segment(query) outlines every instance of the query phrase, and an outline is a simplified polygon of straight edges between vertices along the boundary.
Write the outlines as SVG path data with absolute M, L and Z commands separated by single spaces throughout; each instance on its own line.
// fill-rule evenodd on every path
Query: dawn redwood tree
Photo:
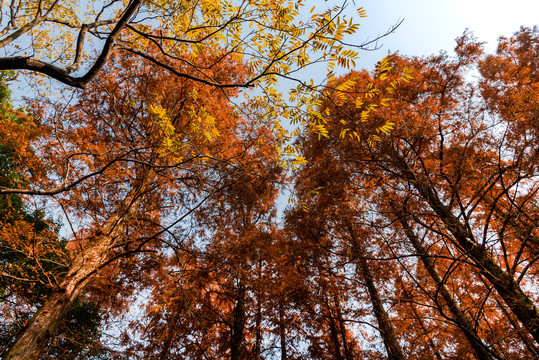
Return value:
M 351 289 L 352 284 L 348 284 L 344 292 L 338 292 L 339 284 L 344 282 L 338 278 L 349 276 L 350 269 L 346 269 L 343 263 L 349 262 L 355 265 L 354 276 L 357 280 L 354 285 L 364 288 L 367 292 L 356 290 L 364 293 L 365 298 L 356 297 L 355 300 L 364 303 L 376 320 L 376 325 L 385 348 L 390 359 L 404 359 L 405 356 L 396 336 L 394 326 L 388 313 L 384 307 L 384 301 L 380 288 L 379 282 L 383 282 L 380 275 L 387 268 L 376 266 L 367 258 L 375 256 L 366 248 L 371 247 L 376 235 L 370 232 L 359 224 L 361 215 L 357 215 L 356 210 L 346 207 L 346 200 L 340 198 L 338 209 L 326 216 L 321 216 L 322 208 L 331 206 L 331 200 L 326 199 L 319 204 L 315 205 L 311 203 L 307 206 L 308 213 L 302 217 L 314 216 L 318 219 L 312 222 L 302 221 L 300 226 L 306 227 L 308 225 L 330 229 L 326 236 L 330 236 L 324 242 L 319 237 L 312 240 L 319 248 L 320 256 L 334 258 L 333 265 L 327 260 L 322 262 L 319 277 L 330 277 L 324 281 L 328 283 L 326 292 L 330 294 L 335 291 L 338 297 L 352 301 L 351 297 L 354 293 Z M 337 341 L 335 328 L 346 327 L 346 319 L 358 320 L 349 312 L 347 319 L 340 318 L 336 319 L 329 318 L 329 328 L 337 360 L 353 358 L 346 343 L 355 343 L 352 332 L 348 335 L 352 338 L 347 340 L 346 331 L 340 334 L 341 340 Z M 295 234 L 298 238 L 312 236 L 321 232 L 311 228 L 305 233 L 299 232 Z M 337 266 L 341 268 L 339 272 L 326 274 L 327 270 Z M 341 306 L 340 302 L 334 300 L 335 306 L 340 312 Z M 321 189 L 317 199 L 322 199 L 325 194 Z M 329 172 L 325 175 L 340 177 L 335 173 Z M 341 349 L 340 341 L 342 341 L 342 354 Z M 338 321 L 338 325 L 333 324 Z
M 290 228 L 299 242 L 308 242 L 315 249 L 318 260 L 320 283 L 328 283 L 324 293 L 332 294 L 334 290 L 337 297 L 366 304 L 376 321 L 376 327 L 384 345 L 387 355 L 391 359 L 404 359 L 405 355 L 395 334 L 394 326 L 388 313 L 384 307 L 384 303 L 377 280 L 380 281 L 379 276 L 386 268 L 377 267 L 367 258 L 376 256 L 367 249 L 372 248 L 376 235 L 360 224 L 364 222 L 362 206 L 354 202 L 353 197 L 349 192 L 349 180 L 342 163 L 333 160 L 331 151 L 326 152 L 317 146 L 325 146 L 316 139 L 311 138 L 313 144 L 303 143 L 305 153 L 310 161 L 297 175 L 296 188 L 299 198 L 304 201 L 301 210 L 289 213 L 287 219 Z M 353 358 L 348 349 L 347 342 L 354 343 L 355 339 L 351 341 L 342 335 L 342 346 L 335 330 L 340 327 L 332 316 L 328 316 L 329 333 L 335 359 L 346 359 Z M 366 288 L 365 298 L 357 297 L 351 298 L 352 292 L 350 288 L 353 284 L 348 284 L 343 293 L 337 291 L 344 281 L 338 279 L 349 277 L 351 271 L 355 273 L 353 277 L 358 279 L 355 285 Z M 337 309 L 341 308 L 340 301 L 332 301 Z M 314 197 L 308 196 L 312 189 L 317 189 Z M 353 264 L 355 269 L 345 268 L 347 263 Z M 340 325 L 347 327 L 341 314 Z
M 369 263 L 366 259 L 368 253 L 365 246 L 360 238 L 361 237 L 367 238 L 371 236 L 368 232 L 364 233 L 359 236 L 354 227 L 349 224 L 347 229 L 352 242 L 350 246 L 352 250 L 352 255 L 356 260 L 359 268 L 359 272 L 367 289 L 373 309 L 373 312 L 378 324 L 380 330 L 380 334 L 384 343 L 389 359 L 394 360 L 404 359 L 405 357 L 395 333 L 394 326 L 387 312 L 384 307 Z
M 536 340 L 539 340 L 537 319 L 539 313 L 531 297 L 525 293 L 519 285 L 529 268 L 535 268 L 533 254 L 527 251 L 529 239 L 506 232 L 493 213 L 496 208 L 507 202 L 515 203 L 517 207 L 525 209 L 532 204 L 537 191 L 537 180 L 532 157 L 520 156 L 521 150 L 525 155 L 531 147 L 523 141 L 519 148 L 503 134 L 503 128 L 512 123 L 513 119 L 483 112 L 471 87 L 467 87 L 462 77 L 458 72 L 460 67 L 469 63 L 477 62 L 477 44 L 463 36 L 459 41 L 457 49 L 458 61 L 441 65 L 441 71 L 445 67 L 452 72 L 440 74 L 440 83 L 434 82 L 439 109 L 432 114 L 436 123 L 430 133 L 429 125 L 415 124 L 417 131 L 410 129 L 403 141 L 396 141 L 383 150 L 388 154 L 382 166 L 390 166 L 395 175 L 407 182 L 421 199 L 427 204 L 449 233 L 448 239 L 462 251 L 474 262 L 482 276 L 488 280 Z M 533 36 L 532 30 L 524 28 L 521 32 Z M 520 43 L 521 48 L 531 44 Z M 486 103 L 490 99 L 483 93 Z
M 533 204 L 538 190 L 537 180 L 539 151 L 536 145 L 539 138 L 538 112 L 539 94 L 538 90 L 539 74 L 537 67 L 539 63 L 537 55 L 539 51 L 539 27 L 523 28 L 511 38 L 500 38 L 496 55 L 489 55 L 479 63 L 479 69 L 482 76 L 480 83 L 480 90 L 489 111 L 505 120 L 499 127 L 499 131 L 504 134 L 503 139 L 495 144 L 495 148 L 498 152 L 498 174 L 500 180 L 495 192 L 486 196 L 484 200 L 487 209 L 497 221 L 499 236 L 511 238 L 533 256 L 537 256 L 539 251 L 538 214 L 537 204 Z M 524 190 L 521 185 L 526 185 Z
M 443 359 L 435 331 L 439 329 L 439 326 L 434 327 L 424 318 L 422 309 L 417 295 L 412 291 L 416 290 L 412 288 L 400 276 L 397 280 L 399 294 L 397 299 L 402 300 L 402 306 L 398 309 L 400 321 L 397 322 L 395 327 L 399 330 L 397 337 L 406 339 L 411 345 L 408 351 L 416 356 L 410 356 L 410 358 L 430 358 Z
M 47 217 L 46 213 L 15 194 L 0 196 L 0 292 L 0 306 L 2 315 L 0 319 L 0 356 L 2 356 L 13 341 L 19 331 L 23 329 L 35 311 L 35 307 L 40 305 L 64 274 L 69 265 L 69 252 L 66 248 L 66 241 L 58 238 L 59 225 Z M 40 133 L 39 126 L 26 112 L 13 109 L 9 99 L 9 91 L 5 84 L 0 84 L 0 109 L 1 125 L 9 129 L 12 136 L 3 137 L 0 146 L 0 183 L 4 186 L 9 187 L 28 181 L 28 176 L 19 156 L 25 149 L 19 147 L 28 139 L 38 138 Z M 97 306 L 86 299 L 77 298 L 61 325 L 62 334 L 47 346 L 47 351 L 43 358 L 58 358 L 72 359 L 83 354 L 98 354 L 104 350 L 99 341 L 100 333 L 98 327 L 100 319 Z
M 127 344 L 135 354 L 148 359 L 167 359 L 173 356 L 201 358 L 214 358 L 226 356 L 232 359 L 257 359 L 264 352 L 262 336 L 266 337 L 265 319 L 267 315 L 266 305 L 262 310 L 262 303 L 268 301 L 267 268 L 272 266 L 276 253 L 275 240 L 271 232 L 275 214 L 276 185 L 282 171 L 276 160 L 271 129 L 259 126 L 254 122 L 244 122 L 234 130 L 239 136 L 228 144 L 230 151 L 238 153 L 233 168 L 225 162 L 214 164 L 217 168 L 222 167 L 220 189 L 196 210 L 191 228 L 186 231 L 171 232 L 167 241 L 169 253 L 142 284 L 149 289 L 151 300 L 144 308 L 143 318 L 132 322 L 130 329 L 136 329 L 134 338 L 141 338 L 140 343 Z
M 415 319 L 416 331 L 424 333 L 426 319 L 439 322 L 439 328 L 454 334 L 447 337 L 440 331 L 436 338 L 418 337 L 442 356 L 489 358 L 527 358 L 536 352 L 527 337 L 531 335 L 538 342 L 536 295 L 532 284 L 536 281 L 537 179 L 536 116 L 537 78 L 536 74 L 537 30 L 523 28 L 510 39 L 501 39 L 497 55 L 484 57 L 480 45 L 467 33 L 457 40 L 456 57 L 451 57 L 444 53 L 425 59 L 391 56 L 392 65 L 399 71 L 414 68 L 414 83 L 406 84 L 401 77 L 396 87 L 391 75 L 378 78 L 381 83 L 372 91 L 362 93 L 363 86 L 373 81 L 367 72 L 354 72 L 329 85 L 319 109 L 327 124 L 327 138 L 306 134 L 301 138 L 300 145 L 308 162 L 299 173 L 296 183 L 298 207 L 318 220 L 330 216 L 337 220 L 370 227 L 382 242 L 372 246 L 385 246 L 386 263 L 392 256 L 406 274 L 405 280 L 424 298 L 424 304 L 416 308 L 414 318 L 423 317 L 423 326 Z M 323 248 L 346 259 L 353 248 L 342 247 L 337 236 Z M 380 108 L 372 105 L 372 101 L 382 102 L 387 93 L 394 95 L 392 107 Z M 474 66 L 479 68 L 481 76 L 476 84 L 467 76 Z M 528 334 L 524 337 L 513 322 L 517 317 Z M 328 199 L 335 205 L 337 215 L 330 214 Z M 352 209 L 359 209 L 357 216 Z
M 241 171 L 242 162 L 257 139 L 249 140 L 238 130 L 243 128 L 242 121 L 229 104 L 228 98 L 236 93 L 232 90 L 223 91 L 189 80 L 168 77 L 165 71 L 131 56 L 118 57 L 107 73 L 78 95 L 77 104 L 57 104 L 52 112 L 43 112 L 41 122 L 45 132 L 36 142 L 27 144 L 42 156 L 28 154 L 29 163 L 36 167 L 28 170 L 35 190 L 25 192 L 42 194 L 41 189 L 54 196 L 55 205 L 61 208 L 72 228 L 73 236 L 68 245 L 73 257 L 71 265 L 25 329 L 12 345 L 5 358 L 12 359 L 37 357 L 71 305 L 87 284 L 97 286 L 102 276 L 121 277 L 121 271 L 128 272 L 132 269 L 124 264 L 151 268 L 154 258 L 150 255 L 161 246 L 159 238 L 193 212 L 203 201 L 219 191 L 226 174 Z M 214 77 L 242 79 L 245 68 L 233 63 L 222 62 L 213 68 Z M 117 296 L 129 294 L 134 288 L 128 281 Z M 211 64 L 214 60 L 213 55 L 198 54 Z M 113 262 L 127 254 L 131 255 L 117 266 Z
M 333 135 L 352 139 L 351 132 L 356 131 L 362 139 L 368 136 L 368 128 L 378 121 L 387 123 L 388 119 L 398 127 L 374 147 L 358 142 L 334 140 L 335 148 L 341 144 L 340 151 L 334 152 L 352 174 L 352 186 L 361 187 L 385 184 L 384 191 L 368 198 L 376 203 L 380 214 L 394 211 L 388 201 L 399 204 L 406 200 L 415 204 L 407 216 L 425 230 L 440 237 L 448 250 L 473 264 L 472 273 L 477 273 L 473 288 L 483 288 L 485 307 L 495 309 L 495 299 L 498 295 L 537 341 L 537 310 L 534 300 L 536 295 L 524 292 L 521 282 L 534 279 L 536 263 L 532 245 L 535 227 L 523 226 L 517 231 L 511 216 L 520 210 L 526 225 L 534 219 L 534 201 L 537 195 L 537 175 L 534 157 L 536 151 L 529 141 L 534 134 L 524 115 L 518 116 L 516 108 L 529 115 L 527 108 L 516 105 L 510 113 L 504 115 L 502 106 L 494 107 L 490 93 L 503 76 L 482 77 L 479 81 L 482 90 L 479 94 L 473 85 L 466 82 L 465 74 L 471 66 L 480 64 L 481 74 L 487 74 L 487 69 L 497 69 L 492 56 L 482 60 L 481 46 L 466 34 L 458 42 L 455 60 L 444 54 L 426 59 L 405 59 L 395 56 L 393 60 L 395 67 L 409 66 L 416 69 L 414 85 L 402 85 L 396 93 L 397 100 L 392 107 L 376 112 L 369 123 L 361 123 L 361 113 L 351 104 L 335 96 L 333 102 L 326 101 L 327 111 L 335 118 Z M 526 76 L 520 76 L 516 70 L 504 73 L 508 81 L 523 81 L 530 91 L 513 96 L 519 100 L 522 95 L 534 99 L 533 68 L 522 59 L 532 59 L 523 55 L 537 52 L 536 30 L 523 29 L 510 40 L 501 41 L 498 57 L 506 56 L 505 61 L 517 62 Z M 489 323 L 489 316 L 496 318 L 494 310 L 484 321 L 496 336 L 491 342 L 499 344 L 504 332 Z M 514 44 L 510 51 L 503 53 L 508 41 Z M 358 75 L 353 74 L 340 81 L 345 82 Z M 491 294 L 489 286 L 493 287 L 497 293 Z M 515 127 L 520 120 L 524 122 L 522 126 Z M 504 103 L 511 99 L 506 96 Z
M 452 315 L 450 319 L 459 327 L 473 349 L 478 359 L 493 359 L 491 351 L 482 341 L 474 326 L 474 322 L 462 308 L 458 301 L 453 295 L 437 269 L 434 261 L 417 235 L 410 226 L 408 222 L 407 217 L 401 210 L 393 210 L 396 216 L 398 216 L 398 222 L 401 226 L 408 240 L 413 247 L 416 253 L 435 284 L 436 288 L 436 293 L 439 293 Z

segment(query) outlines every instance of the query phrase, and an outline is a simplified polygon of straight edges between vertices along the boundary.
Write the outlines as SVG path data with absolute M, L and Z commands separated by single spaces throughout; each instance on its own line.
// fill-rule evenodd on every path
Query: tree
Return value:
M 537 185 L 534 140 L 534 103 L 537 91 L 533 53 L 537 51 L 537 30 L 522 28 L 512 39 L 501 39 L 497 56 L 483 57 L 481 46 L 467 32 L 458 40 L 454 59 L 443 53 L 426 59 L 391 56 L 392 66 L 399 72 L 406 68 L 414 68 L 414 81 L 411 85 L 399 80 L 399 87 L 391 87 L 391 75 L 379 82 L 378 89 L 394 88 L 392 107 L 379 108 L 371 104 L 372 99 L 385 95 L 376 90 L 357 106 L 364 85 L 374 82 L 367 72 L 352 73 L 331 84 L 318 111 L 328 115 L 328 137 L 320 139 L 307 133 L 301 139 L 301 147 L 308 163 L 298 174 L 296 188 L 299 203 L 309 215 L 319 219 L 325 214 L 344 223 L 367 226 L 378 240 L 359 254 L 388 263 L 392 262 L 407 275 L 397 282 L 407 291 L 406 299 L 394 299 L 400 304 L 419 305 L 411 310 L 409 305 L 395 305 L 395 311 L 403 311 L 403 324 L 413 314 L 414 326 L 408 325 L 426 347 L 461 358 L 474 354 L 476 358 L 528 357 L 535 353 L 528 337 L 532 335 L 537 343 L 537 294 L 526 283 L 535 279 L 536 255 L 534 243 Z M 344 246 L 336 236 L 324 249 L 337 256 L 349 259 L 352 248 Z M 434 320 L 441 331 L 434 340 L 422 335 L 428 323 Z M 469 82 L 465 75 L 474 66 L 478 67 L 482 76 L 476 85 Z M 527 330 L 525 336 L 518 329 L 511 317 L 516 317 Z M 369 253 L 373 249 L 386 249 L 377 255 Z M 363 122 L 365 112 L 369 112 L 369 122 Z M 409 340 L 411 334 L 395 334 Z M 397 286 L 388 280 L 388 289 Z M 328 212 L 328 203 L 336 209 Z M 411 289 L 421 297 L 412 297 Z M 417 319 L 422 317 L 423 326 Z
M 335 28 L 327 23 L 335 20 L 333 14 L 338 14 L 342 8 L 313 17 L 309 23 L 302 25 L 295 23 L 303 3 L 299 2 L 290 7 L 285 2 L 246 1 L 236 4 L 225 2 L 145 1 L 139 0 L 116 2 L 89 2 L 86 10 L 80 4 L 67 1 L 54 1 L 48 2 L 40 0 L 24 1 L 12 0 L 2 6 L 2 36 L 0 47 L 7 49 L 10 56 L 0 59 L 0 69 L 37 71 L 74 87 L 83 87 L 96 76 L 114 53 L 120 50 L 132 53 L 165 67 L 177 75 L 217 86 L 248 86 L 261 76 L 280 73 L 276 66 L 291 60 L 307 59 L 303 47 L 317 46 L 316 42 L 326 43 L 326 35 L 331 36 Z M 242 82 L 221 83 L 204 71 L 209 69 L 197 61 L 196 54 L 203 52 L 205 47 L 219 51 L 220 56 L 216 56 L 217 63 L 228 58 L 250 56 L 259 64 L 251 64 L 251 77 Z M 177 60 L 178 53 L 183 64 L 198 69 L 199 75 L 183 73 L 182 68 L 171 66 L 169 59 Z M 147 51 L 144 46 L 149 43 L 157 45 L 165 57 L 160 59 Z M 92 59 L 90 48 L 104 41 L 96 58 Z M 84 75 L 78 77 L 71 75 L 87 62 Z M 20 49 L 21 42 L 31 44 L 29 48 Z M 353 32 L 357 27 L 345 27 Z M 306 37 L 302 37 L 307 30 L 311 31 Z
M 358 283 L 366 289 L 367 297 L 360 301 L 367 303 L 377 323 L 377 329 L 384 344 L 387 355 L 390 359 L 404 359 L 405 355 L 395 335 L 394 326 L 388 313 L 384 307 L 384 302 L 381 296 L 381 292 L 376 280 L 377 275 L 383 271 L 376 268 L 368 258 L 377 258 L 368 249 L 372 248 L 376 235 L 360 223 L 363 210 L 358 204 L 353 204 L 352 195 L 348 193 L 348 181 L 346 172 L 343 165 L 319 148 L 323 144 L 307 144 L 305 151 L 311 161 L 304 170 L 311 174 L 299 173 L 296 185 L 299 195 L 307 202 L 303 205 L 305 213 L 289 214 L 288 220 L 300 241 L 313 241 L 313 247 L 318 247 L 319 256 L 331 258 L 320 267 L 324 269 L 335 268 L 342 268 L 340 276 L 346 276 L 351 270 L 346 268 L 343 264 L 349 262 L 355 265 L 354 271 L 358 279 Z M 341 354 L 340 345 L 335 346 L 335 359 L 350 359 L 343 337 L 343 354 Z M 311 197 L 301 191 L 317 188 L 316 196 Z M 339 297 L 347 298 L 347 290 Z M 330 330 L 334 324 L 330 322 Z M 300 224 L 293 225 L 294 221 Z M 339 344 L 335 338 L 334 343 Z
M 359 27 L 342 14 L 349 5 L 346 1 L 332 8 L 327 7 L 320 11 L 312 10 L 307 20 L 301 10 L 307 3 L 302 0 L 291 3 L 283 1 L 250 0 L 237 3 L 227 1 L 213 2 L 194 2 L 170 0 L 144 1 L 140 0 L 120 1 L 90 1 L 86 10 L 79 3 L 66 0 L 49 1 L 37 0 L 28 1 L 12 0 L 2 6 L 2 26 L 0 45 L 8 56 L 0 59 L 0 70 L 24 70 L 45 75 L 73 87 L 84 87 L 97 76 L 115 53 L 124 52 L 133 54 L 166 69 L 174 75 L 221 88 L 251 87 L 261 85 L 271 94 L 277 77 L 292 79 L 295 72 L 321 60 L 311 59 L 319 51 L 323 60 L 329 62 L 328 73 L 331 77 L 334 65 L 350 66 L 358 56 L 357 49 L 368 48 L 373 41 L 358 45 L 346 44 L 344 36 L 353 34 Z M 212 67 L 231 60 L 245 61 L 248 70 L 244 79 L 219 79 L 214 77 Z M 299 98 L 317 87 L 305 80 L 295 79 L 302 85 L 298 89 Z M 213 64 L 204 63 L 198 56 L 210 49 L 216 54 Z M 157 47 L 159 53 L 148 51 L 149 45 Z M 365 16 L 365 11 L 359 7 L 358 16 Z M 392 27 L 384 36 L 392 32 Z
M 264 268 L 274 261 L 271 257 L 273 239 L 270 231 L 274 215 L 275 186 L 282 171 L 276 160 L 271 131 L 249 123 L 244 123 L 234 131 L 246 136 L 236 138 L 237 144 L 229 143 L 231 151 L 247 152 L 243 155 L 236 153 L 235 169 L 231 169 L 227 163 L 216 163 L 227 174 L 222 179 L 221 190 L 210 197 L 197 209 L 192 228 L 171 233 L 167 242 L 171 251 L 145 280 L 142 284 L 147 288 L 151 298 L 141 318 L 133 321 L 126 334 L 136 328 L 136 333 L 129 337 L 142 339 L 128 345 L 132 352 L 143 358 L 167 359 L 173 356 L 200 358 L 227 357 L 234 359 L 254 359 L 261 354 L 262 316 L 260 303 L 266 298 L 265 290 L 262 286 Z M 252 143 L 242 150 L 244 142 Z M 155 338 L 164 340 L 156 343 Z
M 169 0 L 89 1 L 86 11 L 76 2 L 65 0 L 46 1 L 42 0 L 23 1 L 11 0 L 2 6 L 0 46 L 8 56 L 0 59 L 0 70 L 18 70 L 55 79 L 71 87 L 82 88 L 100 74 L 107 61 L 114 61 L 114 53 L 129 53 L 166 70 L 173 75 L 222 89 L 259 88 L 262 96 L 252 96 L 252 103 L 266 108 L 270 116 L 288 118 L 295 124 L 306 121 L 305 113 L 316 115 L 317 95 L 323 87 L 318 80 L 296 77 L 296 73 L 318 63 L 327 63 L 327 79 L 335 78 L 336 67 L 353 68 L 361 50 L 371 49 L 379 38 L 389 35 L 397 28 L 398 23 L 376 39 L 359 44 L 347 42 L 346 37 L 355 33 L 359 26 L 350 15 L 348 0 L 332 7 L 325 5 L 320 12 L 315 5 L 307 16 L 302 9 L 308 3 L 303 0 L 287 1 L 247 0 L 236 3 L 228 1 L 212 2 L 197 2 Z M 214 68 L 230 62 L 241 62 L 247 67 L 243 79 L 215 77 Z M 279 78 L 297 83 L 297 87 L 291 90 L 289 100 L 285 100 L 275 86 Z M 288 146 L 282 149 L 284 157 L 291 157 L 293 167 L 303 162 L 296 158 L 296 149 Z M 325 134 L 324 125 L 318 118 L 308 124 L 314 131 Z M 201 55 L 209 51 L 215 54 L 214 63 L 207 63 Z M 275 131 L 285 137 L 288 132 L 276 122 Z M 358 7 L 356 16 L 365 17 L 366 11 Z
M 255 142 L 260 132 L 246 134 L 254 139 L 236 139 L 245 123 L 228 104 L 227 97 L 234 95 L 233 91 L 213 91 L 210 86 L 201 86 L 197 82 L 166 77 L 165 72 L 132 57 L 121 57 L 105 76 L 80 95 L 76 106 L 68 106 L 67 110 L 48 120 L 43 119 L 43 127 L 54 131 L 44 135 L 36 145 L 40 154 L 48 154 L 32 161 L 32 154 L 27 154 L 30 162 L 37 162 L 34 187 L 47 189 L 62 188 L 54 193 L 56 205 L 61 207 L 71 224 L 74 237 L 69 246 L 73 254 L 72 263 L 64 276 L 11 348 L 6 358 L 37 356 L 48 339 L 48 334 L 53 334 L 72 303 L 88 283 L 99 284 L 99 273 L 115 277 L 138 266 L 152 266 L 151 253 L 159 250 L 160 238 L 213 194 L 220 191 L 221 185 L 229 172 L 234 172 Z M 231 64 L 216 76 L 241 78 L 243 69 Z M 118 269 L 107 265 L 129 253 Z M 124 294 L 132 291 L 134 287 L 123 286 Z M 168 225 L 163 224 L 163 218 L 175 219 Z
M 34 209 L 19 196 L 15 194 L 0 196 L 0 222 L 2 229 L 0 236 L 0 295 L 0 303 L 3 311 L 0 340 L 0 354 L 3 354 L 15 338 L 17 333 L 24 327 L 35 311 L 35 306 L 40 306 L 65 273 L 70 263 L 69 252 L 65 246 L 67 241 L 59 239 L 58 233 L 59 225 L 46 217 L 45 211 Z M 55 342 L 47 344 L 47 351 L 41 358 L 61 358 L 70 359 L 84 353 L 100 354 L 104 351 L 99 341 L 100 334 L 98 327 L 100 320 L 96 305 L 86 299 L 78 297 L 61 324 L 62 334 Z M 15 150 L 21 147 L 25 137 L 38 138 L 40 133 L 38 125 L 23 111 L 13 109 L 9 101 L 9 90 L 2 84 L 1 112 L 2 124 L 19 137 L 5 137 L 0 145 L 1 162 L 0 167 L 0 182 L 2 186 L 11 187 L 28 181 L 19 157 L 20 153 Z

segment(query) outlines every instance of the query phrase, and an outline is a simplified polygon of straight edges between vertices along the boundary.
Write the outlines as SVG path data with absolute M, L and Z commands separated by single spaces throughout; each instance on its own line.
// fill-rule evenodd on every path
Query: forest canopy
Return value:
M 426 57 L 410 57 L 396 53 L 380 60 L 373 71 L 356 68 L 355 60 L 370 43 L 354 44 L 349 37 L 358 30 L 357 19 L 344 14 L 348 1 L 321 10 L 302 1 L 132 1 L 87 2 L 88 8 L 71 1 L 12 1 L 2 3 L 0 110 L 0 354 L 3 359 L 381 359 L 528 359 L 539 357 L 538 261 L 539 123 L 539 28 L 522 28 L 512 36 L 499 38 L 496 54 L 485 53 L 482 44 L 468 30 L 456 40 L 455 50 Z M 8 85 L 20 75 L 42 89 L 49 78 L 75 90 L 58 89 L 69 96 L 28 96 L 25 105 L 13 105 Z M 303 70 L 323 65 L 327 68 L 323 84 L 303 77 Z M 295 84 L 286 98 L 278 84 L 283 79 Z M 291 193 L 288 207 L 282 210 L 282 189 Z M 359 7 L 356 18 L 366 15 Z

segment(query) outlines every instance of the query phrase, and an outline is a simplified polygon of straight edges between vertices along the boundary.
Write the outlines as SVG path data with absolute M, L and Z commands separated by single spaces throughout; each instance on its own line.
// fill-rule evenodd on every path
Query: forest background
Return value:
M 362 60 L 378 65 L 371 75 L 359 71 L 295 97 L 306 110 L 286 112 L 275 92 L 281 88 L 264 67 L 243 68 L 240 59 L 225 53 L 219 61 L 201 49 L 193 58 L 204 77 L 191 73 L 177 79 L 135 57 L 114 54 L 114 62 L 66 102 L 47 91 L 47 80 L 24 77 L 31 85 L 24 93 L 46 94 L 28 98 L 23 110 L 14 108 L 4 85 L 2 96 L 2 250 L 2 356 L 9 358 L 282 358 L 479 358 L 532 358 L 537 355 L 539 313 L 536 308 L 537 170 L 534 153 L 536 84 L 533 54 L 538 32 L 530 27 L 504 46 L 499 59 L 486 60 L 470 32 L 458 39 L 457 55 L 420 59 L 394 55 L 381 61 L 377 51 Z M 443 17 L 426 15 L 432 3 L 401 9 L 397 3 L 380 11 L 388 27 L 406 17 L 397 34 L 380 41 L 404 55 L 435 53 L 449 37 L 455 38 L 444 21 L 458 24 L 472 13 L 481 40 L 480 18 L 487 24 L 514 24 L 507 35 L 522 25 L 535 4 L 523 4 L 514 18 L 510 10 L 489 2 L 488 11 L 455 11 L 456 7 L 436 7 Z M 269 80 L 254 98 L 239 106 L 237 89 L 250 82 L 258 69 Z M 429 158 L 421 146 L 425 137 L 442 144 L 447 140 L 446 160 Z M 283 185 L 292 191 L 292 200 L 282 219 L 276 218 L 276 196 Z M 413 104 L 431 120 L 438 119 L 438 135 L 411 112 L 402 102 Z M 291 128 L 294 145 L 275 120 L 289 116 L 300 129 Z M 456 179 L 444 172 L 455 166 L 451 158 L 470 155 L 479 162 L 458 164 Z M 364 4 L 370 15 L 359 22 L 375 21 L 376 33 L 384 32 L 376 18 L 379 4 Z M 481 96 L 470 91 L 466 81 L 480 67 Z M 347 60 L 356 56 L 347 52 L 337 63 L 343 67 L 339 75 L 362 66 Z M 496 75 L 516 90 L 500 98 Z M 483 185 L 474 185 L 468 166 L 489 178 Z M 362 26 L 353 41 L 376 38 Z M 323 41 L 340 36 L 337 18 L 337 30 L 327 32 Z M 435 49 L 408 50 L 413 46 L 431 43 Z M 181 73 L 185 67 L 173 60 L 168 64 Z M 409 195 L 387 192 L 408 186 Z M 415 21 L 408 11 L 433 23 Z M 438 81 L 448 92 L 429 87 Z M 516 68 L 507 67 L 503 59 L 513 59 Z M 151 47 L 145 53 L 163 61 Z M 67 178 L 82 179 L 64 188 Z M 417 157 L 408 159 L 407 145 Z M 295 57 L 296 66 L 303 67 L 303 59 Z M 498 150 L 498 160 L 486 159 Z M 216 9 L 203 8 L 213 17 Z M 498 137 L 505 126 L 507 137 Z M 398 10 L 395 20 L 386 18 Z

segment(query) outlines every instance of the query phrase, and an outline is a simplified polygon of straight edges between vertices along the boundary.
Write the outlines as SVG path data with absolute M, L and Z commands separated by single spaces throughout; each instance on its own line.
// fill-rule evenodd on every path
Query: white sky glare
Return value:
M 381 40 L 383 47 L 378 51 L 371 53 L 361 53 L 361 60 L 358 65 L 370 69 L 376 61 L 385 56 L 389 50 L 398 51 L 405 55 L 431 55 L 443 50 L 451 52 L 455 44 L 454 39 L 462 34 L 467 27 L 474 32 L 478 40 L 487 42 L 486 51 L 491 52 L 495 51 L 498 36 L 510 36 L 522 26 L 530 26 L 539 25 L 539 0 L 515 0 L 511 1 L 489 0 L 355 0 L 356 7 L 365 7 L 368 17 L 360 20 L 361 26 L 355 37 L 356 42 L 361 42 L 368 38 L 372 38 L 381 33 L 397 22 L 399 18 L 404 19 L 403 24 L 390 36 Z

